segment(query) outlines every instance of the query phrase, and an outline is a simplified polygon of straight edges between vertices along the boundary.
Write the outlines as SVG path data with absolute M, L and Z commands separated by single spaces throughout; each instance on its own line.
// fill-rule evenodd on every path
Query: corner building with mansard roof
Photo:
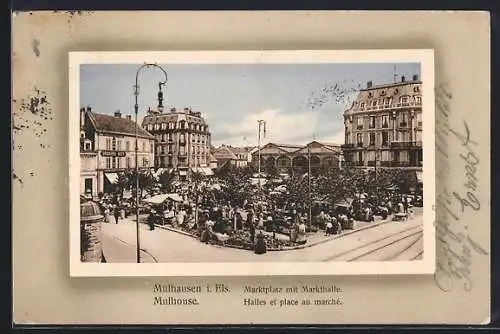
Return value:
M 389 84 L 375 85 L 369 80 L 365 89 L 361 89 L 356 99 L 348 110 L 344 112 L 345 135 L 345 143 L 342 148 L 347 165 L 361 167 L 403 168 L 421 170 L 423 157 L 422 152 L 422 83 L 417 75 L 413 75 L 412 80 L 401 77 L 399 82 Z
M 154 136 L 156 140 L 155 149 L 155 167 L 160 168 L 165 168 L 175 173 L 182 178 L 188 178 L 191 172 L 196 171 L 203 174 L 209 173 L 210 152 L 211 134 L 208 125 L 200 112 L 192 111 L 189 107 L 179 110 L 173 108 L 168 112 L 149 109 L 142 123 L 142 127 Z

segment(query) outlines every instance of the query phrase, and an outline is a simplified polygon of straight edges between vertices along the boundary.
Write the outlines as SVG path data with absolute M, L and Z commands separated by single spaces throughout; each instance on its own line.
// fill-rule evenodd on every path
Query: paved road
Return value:
M 313 246 L 297 250 L 267 252 L 261 255 L 257 255 L 250 251 L 205 244 L 196 239 L 174 232 L 158 228 L 151 232 L 146 225 L 141 224 L 140 233 L 141 247 L 145 252 L 141 254 L 144 262 L 151 262 L 155 260 L 159 262 L 275 262 L 363 261 L 384 260 L 406 260 L 417 259 L 421 257 L 423 249 L 422 230 L 422 215 L 416 215 L 413 219 L 403 222 L 388 222 L 372 228 L 362 230 Z M 114 242 L 119 242 L 122 248 L 126 246 L 129 250 L 114 251 L 105 255 L 109 262 L 135 262 L 135 222 L 123 220 L 118 224 L 103 223 L 103 245 L 105 253 L 108 246 Z

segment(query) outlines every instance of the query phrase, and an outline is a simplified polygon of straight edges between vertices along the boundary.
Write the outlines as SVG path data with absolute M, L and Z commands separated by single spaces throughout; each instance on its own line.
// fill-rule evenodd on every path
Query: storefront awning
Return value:
M 118 174 L 116 173 L 105 173 L 105 175 L 108 180 L 111 184 L 116 184 L 118 181 Z

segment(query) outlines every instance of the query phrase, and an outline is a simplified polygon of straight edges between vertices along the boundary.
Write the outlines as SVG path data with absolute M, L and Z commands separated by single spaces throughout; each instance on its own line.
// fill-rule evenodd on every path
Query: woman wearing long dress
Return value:
M 254 250 L 255 254 L 263 254 L 267 252 L 266 246 L 263 233 L 262 234 L 262 229 L 257 235 L 257 239 Z
M 297 243 L 300 244 L 305 244 L 307 240 L 306 239 L 306 226 L 304 222 L 301 222 L 298 227 Z

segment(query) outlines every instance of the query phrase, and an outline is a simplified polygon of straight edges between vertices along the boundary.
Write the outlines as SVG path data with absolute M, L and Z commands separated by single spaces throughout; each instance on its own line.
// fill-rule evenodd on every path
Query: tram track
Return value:
M 415 236 L 420 235 L 415 241 L 412 241 L 408 249 L 417 243 L 421 239 L 422 231 L 421 226 L 413 226 L 402 230 L 376 239 L 357 247 L 351 248 L 322 260 L 323 262 L 330 261 L 347 261 L 347 262 L 359 260 L 383 249 L 397 244 Z M 401 251 L 393 256 L 395 257 L 399 256 Z

